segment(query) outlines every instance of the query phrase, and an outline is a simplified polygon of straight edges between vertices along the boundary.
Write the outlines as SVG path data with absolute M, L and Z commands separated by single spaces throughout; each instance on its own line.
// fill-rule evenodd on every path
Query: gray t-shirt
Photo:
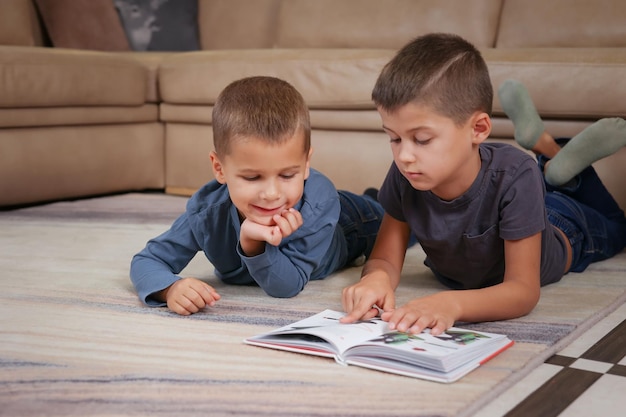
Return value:
M 379 199 L 387 213 L 396 219 L 408 223 L 426 254 L 425 264 L 433 270 L 439 280 L 451 288 L 460 289 L 482 288 L 503 282 L 505 266 L 504 241 L 521 239 L 542 231 L 541 285 L 557 282 L 563 275 L 566 262 L 566 250 L 560 232 L 548 223 L 544 201 L 545 189 L 542 175 L 534 159 L 524 152 L 508 144 L 496 143 L 484 143 L 480 145 L 481 168 L 479 174 L 468 191 L 452 201 L 444 201 L 429 191 L 421 191 L 414 189 L 393 163 L 379 193 Z

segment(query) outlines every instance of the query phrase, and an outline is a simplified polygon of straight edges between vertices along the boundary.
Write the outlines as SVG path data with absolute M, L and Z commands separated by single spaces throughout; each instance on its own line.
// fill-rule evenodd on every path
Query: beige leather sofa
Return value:
M 458 33 L 479 47 L 487 60 L 495 89 L 505 78 L 517 78 L 527 85 L 550 132 L 558 136 L 571 136 L 599 118 L 613 116 L 626 117 L 626 2 L 619 0 L 571 1 L 509 0 L 199 0 L 199 23 L 202 51 L 166 54 L 93 52 L 39 47 L 36 21 L 23 12 L 18 29 L 31 28 L 16 46 L 0 46 L 0 205 L 11 205 L 142 189 L 162 189 L 169 193 L 187 195 L 212 178 L 207 156 L 212 146 L 211 107 L 223 86 L 242 76 L 263 74 L 285 78 L 300 90 L 310 106 L 313 131 L 313 166 L 325 172 L 338 187 L 357 191 L 380 184 L 391 161 L 388 139 L 381 131 L 380 120 L 370 100 L 370 91 L 380 70 L 398 48 L 417 35 L 435 31 Z M 626 148 L 596 164 L 597 170 L 622 207 L 626 207 Z M 492 139 L 512 142 L 513 127 L 504 115 L 495 97 Z M 6 2 L 32 9 L 31 0 L 7 0 L 0 3 L 0 28 Z M 7 45 L 8 36 L 0 31 L 0 44 Z

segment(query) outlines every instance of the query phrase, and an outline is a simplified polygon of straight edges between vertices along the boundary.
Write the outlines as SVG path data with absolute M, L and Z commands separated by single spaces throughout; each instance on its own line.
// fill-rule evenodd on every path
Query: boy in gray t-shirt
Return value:
M 394 161 L 378 195 L 385 213 L 371 256 L 364 266 L 360 282 L 344 289 L 342 301 L 347 314 L 343 322 L 372 318 L 382 309 L 381 317 L 394 329 L 416 333 L 429 327 L 436 336 L 458 321 L 488 321 L 515 318 L 529 313 L 538 302 L 541 285 L 557 282 L 566 272 L 583 270 L 589 263 L 610 257 L 623 250 L 626 243 L 626 217 L 589 165 L 596 160 L 610 154 L 626 144 L 626 122 L 621 119 L 603 119 L 573 138 L 564 148 L 548 134 L 523 86 L 513 81 L 506 82 L 499 91 L 503 107 L 515 125 L 515 138 L 520 144 L 538 155 L 539 169 L 533 158 L 513 146 L 485 142 L 491 131 L 492 86 L 486 64 L 476 47 L 456 35 L 428 34 L 414 40 L 401 49 L 382 71 L 373 90 L 372 97 L 382 118 L 383 128 L 390 138 Z M 414 299 L 396 309 L 394 292 L 399 282 L 410 233 L 416 236 L 427 256 L 425 261 L 437 278 L 452 290 Z M 590 137 L 603 137 L 603 145 L 590 145 Z

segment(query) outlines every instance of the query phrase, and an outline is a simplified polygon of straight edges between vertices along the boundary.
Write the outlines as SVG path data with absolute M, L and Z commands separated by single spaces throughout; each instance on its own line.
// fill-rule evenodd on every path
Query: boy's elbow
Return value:
M 254 279 L 267 295 L 276 298 L 292 298 L 299 294 L 304 288 L 310 280 L 309 276 L 299 271 L 272 271 L 270 274 L 262 278 L 260 277 L 255 277 Z
M 295 291 L 273 290 L 265 290 L 266 294 L 272 297 L 277 298 L 291 298 L 297 295 L 302 291 L 300 290 Z
M 145 257 L 141 252 L 132 257 L 130 264 L 129 271 L 130 278 L 133 283 L 141 279 L 144 274 L 145 266 Z
M 274 287 L 270 286 L 269 287 L 263 288 L 266 294 L 272 297 L 277 298 L 291 298 L 299 294 L 303 289 L 302 287 L 296 287 L 278 286 Z
M 520 314 L 520 316 L 524 316 L 528 314 L 535 308 L 539 301 L 540 297 L 540 288 L 526 288 L 522 291 L 520 291 L 520 297 L 518 306 Z

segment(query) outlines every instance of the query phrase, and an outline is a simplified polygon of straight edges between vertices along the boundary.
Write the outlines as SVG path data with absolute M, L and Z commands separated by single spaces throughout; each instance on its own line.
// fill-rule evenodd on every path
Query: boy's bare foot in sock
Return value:
M 544 155 L 549 158 L 553 158 L 561 149 L 552 136 L 545 131 L 543 123 L 525 86 L 518 81 L 509 79 L 503 82 L 498 91 L 499 98 L 503 109 L 514 125 L 514 136 L 517 143 L 524 148 L 532 151 L 536 154 Z
M 524 85 L 514 80 L 506 80 L 499 88 L 498 93 L 503 110 L 512 121 L 515 128 L 514 134 L 516 142 L 526 149 L 531 150 L 536 154 L 544 155 L 551 159 L 544 167 L 546 181 L 551 185 L 558 186 L 565 184 L 593 163 L 614 153 L 622 147 L 626 146 L 626 121 L 620 118 L 610 118 L 602 119 L 593 124 L 574 137 L 562 148 L 555 142 L 554 138 L 545 131 L 543 123 Z
M 552 159 L 545 167 L 545 178 L 548 183 L 557 186 L 565 184 L 586 168 L 595 162 L 614 153 L 626 145 L 626 121 L 621 118 L 605 118 L 597 121 L 572 138 Z

